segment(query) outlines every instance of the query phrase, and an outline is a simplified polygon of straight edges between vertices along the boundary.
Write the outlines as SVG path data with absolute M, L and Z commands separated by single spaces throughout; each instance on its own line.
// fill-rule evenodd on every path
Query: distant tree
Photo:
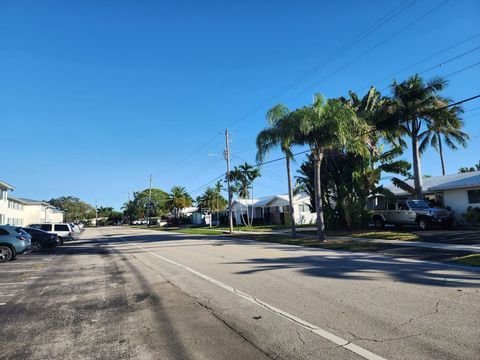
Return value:
M 233 183 L 232 190 L 238 194 L 239 198 L 247 200 L 251 194 L 252 204 L 252 210 L 251 221 L 250 219 L 248 201 L 247 202 L 247 218 L 245 224 L 247 226 L 251 226 L 253 221 L 254 208 L 253 205 L 253 185 L 255 179 L 261 176 L 258 168 L 251 165 L 245 162 L 244 164 L 235 167 L 230 173 L 230 177 Z
M 142 191 L 133 193 L 133 199 L 125 203 L 122 208 L 125 218 L 130 223 L 135 220 L 142 219 L 146 217 L 150 210 L 150 216 L 159 217 L 166 214 L 168 210 L 166 204 L 168 197 L 168 193 L 158 188 L 151 188 L 151 202 L 148 201 L 150 189 L 146 189 Z
M 216 212 L 221 211 L 225 209 L 227 205 L 227 201 L 220 193 L 222 188 L 220 183 L 220 188 L 217 182 L 217 186 L 212 188 L 208 186 L 203 194 L 196 198 L 196 202 L 198 207 L 202 210 L 207 209 L 212 212 Z
M 90 219 L 94 216 L 95 208 L 87 203 L 82 201 L 78 198 L 71 196 L 63 196 L 58 198 L 53 198 L 47 202 L 51 204 L 51 205 L 65 212 L 65 221 L 70 222 L 77 222 L 86 220 Z
M 480 161 L 472 167 L 462 167 L 457 171 L 460 173 L 472 172 L 476 171 L 480 171 Z
M 172 213 L 177 221 L 179 220 L 181 210 L 192 205 L 192 199 L 185 188 L 180 186 L 173 186 L 169 194 L 166 202 L 166 206 Z

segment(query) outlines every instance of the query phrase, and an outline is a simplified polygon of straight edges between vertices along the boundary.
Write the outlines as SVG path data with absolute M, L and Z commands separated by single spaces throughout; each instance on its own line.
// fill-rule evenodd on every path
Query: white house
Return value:
M 22 198 L 11 197 L 8 193 L 8 191 L 13 191 L 15 188 L 7 183 L 0 181 L 0 225 L 5 225 L 5 224 L 22 226 L 26 226 L 33 223 L 54 222 L 63 222 L 64 217 L 64 213 L 46 202 Z
M 247 212 L 247 206 L 249 216 L 253 216 L 255 222 L 265 224 L 285 224 L 285 218 L 289 216 L 289 204 L 288 195 L 272 195 L 251 199 L 233 199 L 233 209 L 234 216 L 237 224 L 242 224 L 242 214 L 245 219 Z M 294 196 L 294 214 L 296 224 L 314 224 L 316 220 L 316 214 L 310 211 L 310 200 L 309 196 L 305 194 Z
M 476 207 L 480 207 L 480 171 L 471 172 L 441 176 L 423 178 L 423 190 L 425 198 L 443 207 L 450 207 L 455 213 L 457 220 L 461 220 L 461 216 L 469 206 Z M 391 185 L 386 187 L 394 193 L 398 199 L 412 199 L 413 195 Z M 382 208 L 384 201 L 378 198 L 376 199 L 369 199 L 369 208 Z M 413 187 L 413 179 L 406 182 Z

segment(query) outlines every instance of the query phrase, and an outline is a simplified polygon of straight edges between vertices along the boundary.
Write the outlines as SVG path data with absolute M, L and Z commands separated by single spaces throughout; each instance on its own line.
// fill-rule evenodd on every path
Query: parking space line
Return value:
M 6 303 L 0 303 L 0 306 L 6 305 Z

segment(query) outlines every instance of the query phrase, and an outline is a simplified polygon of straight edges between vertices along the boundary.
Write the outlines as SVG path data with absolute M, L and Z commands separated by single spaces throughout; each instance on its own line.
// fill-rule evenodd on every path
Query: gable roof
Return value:
M 480 171 L 474 171 L 476 172 L 471 172 L 455 174 L 451 174 L 443 176 L 427 177 L 422 179 L 423 181 L 423 191 L 428 193 L 437 191 L 473 187 L 480 187 Z M 389 185 L 385 187 L 398 196 L 405 195 L 410 195 L 406 192 L 393 185 Z M 414 185 L 413 180 L 408 180 L 407 184 L 413 187 Z
M 7 190 L 14 190 L 15 188 L 11 185 L 10 185 L 7 183 L 0 180 L 0 189 Z

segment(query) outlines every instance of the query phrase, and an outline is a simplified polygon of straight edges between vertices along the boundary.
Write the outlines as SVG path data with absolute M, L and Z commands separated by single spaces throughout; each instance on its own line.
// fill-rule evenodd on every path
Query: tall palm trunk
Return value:
M 290 205 L 290 214 L 291 228 L 292 238 L 296 238 L 296 228 L 294 212 L 293 193 L 293 189 L 291 175 L 290 160 L 288 156 L 286 158 L 287 175 L 288 179 L 289 205 Z
M 442 175 L 445 176 L 445 164 L 443 154 L 443 150 L 441 137 L 440 133 L 437 132 L 436 134 L 438 142 L 440 159 L 441 161 L 442 171 Z
M 415 198 L 421 200 L 423 199 L 423 186 L 421 170 L 420 157 L 418 139 L 418 132 L 414 131 L 416 132 L 412 132 L 412 141 L 413 163 L 414 180 L 415 192 Z
M 322 243 L 325 239 L 325 227 L 323 213 L 323 207 L 321 185 L 321 163 L 323 159 L 323 149 L 315 149 L 314 154 L 315 159 L 314 166 L 314 175 L 315 197 L 315 201 L 317 217 L 318 239 Z

